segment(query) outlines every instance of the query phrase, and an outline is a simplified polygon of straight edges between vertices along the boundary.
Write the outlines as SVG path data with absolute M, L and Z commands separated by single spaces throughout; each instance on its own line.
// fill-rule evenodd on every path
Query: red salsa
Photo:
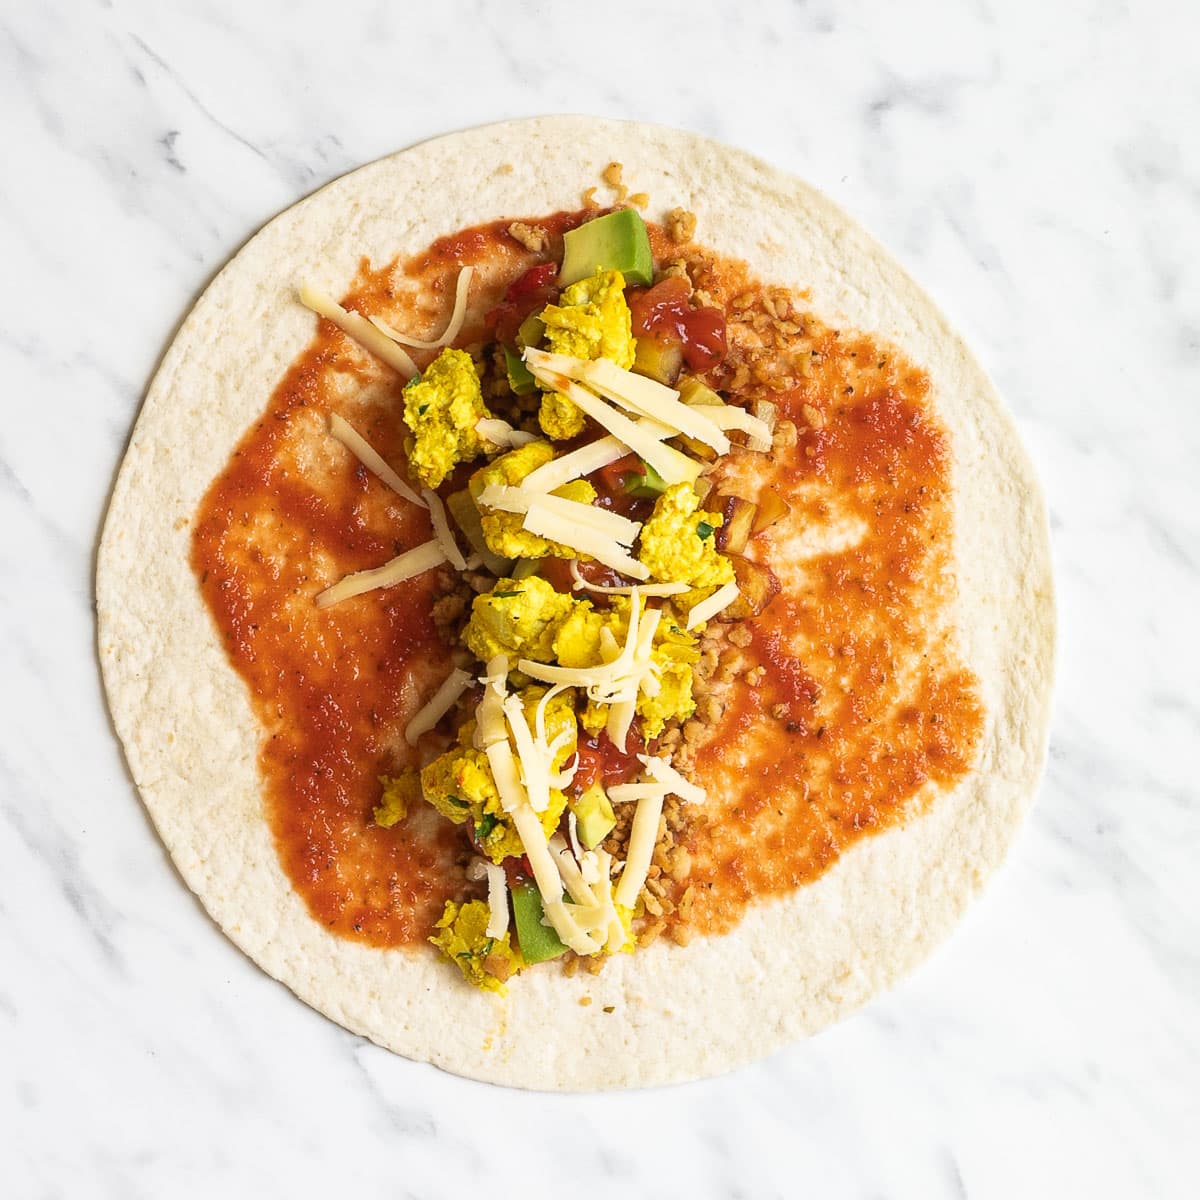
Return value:
M 983 725 L 977 685 L 949 638 L 951 508 L 949 450 L 921 371 L 866 337 L 842 336 L 809 318 L 786 351 L 808 354 L 808 369 L 792 388 L 770 395 L 798 431 L 795 444 L 754 460 L 761 482 L 775 486 L 806 525 L 820 529 L 836 516 L 855 536 L 806 560 L 801 577 L 785 542 L 755 538 L 752 552 L 783 580 L 783 592 L 754 623 L 722 715 L 693 767 L 710 798 L 692 839 L 694 918 L 700 928 L 728 929 L 754 899 L 790 890 L 818 876 L 857 838 L 900 820 L 925 801 L 928 783 L 948 787 L 969 769 Z M 246 682 L 260 725 L 264 806 L 283 868 L 316 919 L 338 934 L 385 947 L 425 939 L 448 897 L 463 894 L 467 846 L 461 831 L 423 805 L 390 830 L 373 825 L 382 776 L 419 762 L 403 739 L 403 726 L 449 669 L 449 652 L 434 628 L 437 572 L 321 611 L 312 604 L 315 592 L 348 572 L 374 566 L 431 536 L 426 513 L 408 506 L 328 441 L 327 414 L 341 411 L 391 463 L 403 463 L 402 383 L 323 321 L 312 343 L 294 362 L 202 501 L 193 521 L 192 565 L 232 664 Z M 363 313 L 410 311 L 413 331 L 445 322 L 461 265 L 477 265 L 473 310 L 493 317 L 467 324 L 460 345 L 507 331 L 551 296 L 563 232 L 593 214 L 576 212 L 535 219 L 548 234 L 547 250 L 533 255 L 507 235 L 509 220 L 462 230 L 403 264 L 364 265 L 343 303 Z M 695 249 L 689 265 L 717 306 L 745 296 L 727 330 L 723 307 L 691 307 L 680 279 L 631 293 L 635 334 L 679 341 L 689 367 L 727 389 L 741 380 L 743 327 L 769 312 L 762 290 L 739 263 Z M 622 753 L 603 735 L 581 739 L 575 789 L 629 779 L 642 746 L 635 733 Z M 603 502 L 626 511 L 635 499 L 627 494 L 628 462 L 595 479 Z M 661 228 L 650 226 L 657 261 L 680 257 Z M 567 591 L 574 583 L 563 561 L 546 572 L 554 586 Z M 595 583 L 616 581 L 593 563 L 583 571 Z M 514 860 L 514 879 L 529 868 Z

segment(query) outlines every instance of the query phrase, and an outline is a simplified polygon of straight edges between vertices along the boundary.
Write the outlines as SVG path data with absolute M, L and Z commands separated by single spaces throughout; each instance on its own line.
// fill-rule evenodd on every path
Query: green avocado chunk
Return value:
M 636 498 L 655 499 L 666 490 L 667 484 L 655 469 L 648 463 L 640 460 L 638 470 L 626 478 L 624 489 L 627 494 Z
M 594 783 L 583 792 L 570 806 L 577 820 L 577 830 L 580 841 L 586 849 L 590 850 L 599 845 L 615 826 L 615 816 L 610 802 L 602 786 L 598 783 Z
M 538 888 L 533 884 L 524 884 L 513 888 L 511 893 L 518 941 L 521 954 L 526 963 L 531 964 L 555 958 L 565 952 L 567 948 L 551 927 L 542 924 L 544 910 Z
M 504 347 L 504 354 L 509 384 L 514 394 L 519 395 L 530 394 L 535 388 L 535 380 L 520 356 L 508 347 Z
M 564 254 L 558 282 L 563 287 L 593 275 L 597 269 L 621 271 L 627 284 L 648 286 L 653 282 L 654 267 L 647 229 L 640 215 L 632 208 L 617 210 L 587 222 L 564 235 Z

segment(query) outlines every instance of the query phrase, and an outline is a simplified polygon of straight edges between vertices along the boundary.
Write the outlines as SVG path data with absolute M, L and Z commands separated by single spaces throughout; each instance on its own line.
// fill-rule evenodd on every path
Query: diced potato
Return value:
M 716 532 L 717 547 L 722 553 L 739 554 L 743 552 L 749 540 L 758 506 L 742 497 L 727 495 L 717 495 L 713 508 L 724 516 L 724 523 Z
M 677 385 L 680 399 L 683 403 L 695 406 L 723 406 L 724 402 L 716 392 L 694 376 L 688 376 L 679 380 Z
M 680 375 L 683 365 L 683 351 L 681 343 L 664 341 L 653 337 L 642 337 L 637 340 L 635 357 L 632 369 L 637 373 L 647 376 L 669 386 L 674 386 Z
M 754 518 L 751 536 L 756 536 L 777 523 L 790 512 L 790 507 L 782 498 L 774 488 L 768 488 L 763 490 L 759 498 L 758 510 Z
M 739 556 L 731 556 L 740 595 L 737 600 L 723 611 L 717 619 L 725 622 L 759 616 L 780 591 L 780 582 L 769 567 Z
M 487 570 L 498 577 L 508 576 L 511 561 L 496 555 L 488 548 L 484 538 L 481 515 L 469 492 L 465 490 L 451 494 L 444 503 L 473 550 L 480 554 Z
M 719 456 L 717 451 L 708 445 L 686 435 L 680 435 L 677 442 L 693 457 L 702 461 L 709 462 L 715 461 Z
M 714 486 L 712 478 L 706 475 L 701 475 L 693 482 L 693 488 L 702 505 L 705 502 L 711 493 Z

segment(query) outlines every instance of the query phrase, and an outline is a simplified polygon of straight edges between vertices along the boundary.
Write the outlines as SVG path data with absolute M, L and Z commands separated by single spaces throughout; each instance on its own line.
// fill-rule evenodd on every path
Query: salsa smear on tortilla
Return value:
M 475 985 L 499 991 L 513 974 L 552 957 L 598 969 L 608 954 L 732 928 L 750 903 L 809 883 L 860 837 L 911 817 L 970 770 L 984 722 L 976 679 L 958 658 L 953 635 L 951 457 L 924 372 L 879 341 L 821 323 L 799 295 L 752 280 L 743 265 L 696 244 L 694 216 L 675 209 L 660 227 L 624 206 L 497 222 L 446 236 L 409 261 L 362 269 L 341 302 L 306 287 L 300 298 L 321 316 L 317 331 L 207 494 L 195 519 L 192 558 L 201 589 L 262 721 L 266 809 L 284 869 L 314 916 L 338 934 L 386 947 L 429 941 Z

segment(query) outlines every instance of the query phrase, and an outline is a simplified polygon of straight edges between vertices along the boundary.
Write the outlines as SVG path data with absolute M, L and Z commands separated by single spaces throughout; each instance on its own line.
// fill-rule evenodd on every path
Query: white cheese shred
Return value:
M 507 933 L 509 924 L 509 910 L 506 877 L 502 866 L 489 861 L 485 865 L 488 883 L 489 920 L 485 930 L 486 935 L 491 938 L 501 938 Z
M 456 569 L 460 571 L 466 570 L 467 566 L 466 560 L 458 546 L 450 527 L 443 502 L 432 490 L 423 487 L 421 495 L 430 512 L 432 529 L 436 540 L 443 550 L 447 562 Z
M 299 300 L 308 308 L 333 323 L 361 347 L 391 367 L 407 381 L 418 374 L 416 365 L 403 349 L 387 337 L 366 318 L 356 312 L 348 311 L 327 295 L 308 285 L 303 285 L 299 291 Z
M 528 492 L 546 493 L 555 491 L 567 483 L 590 474 L 617 461 L 629 452 L 624 444 L 616 437 L 606 436 L 551 460 L 533 471 L 520 482 L 522 490 Z
M 519 659 L 518 669 L 532 678 L 545 682 L 586 688 L 588 698 L 598 703 L 615 703 L 629 698 L 631 690 L 636 698 L 637 675 L 646 665 L 635 662 L 643 613 L 640 594 L 636 591 L 631 596 L 629 624 L 624 647 L 619 647 L 609 660 L 595 667 L 577 668 L 545 665 L 529 659 Z M 661 613 L 656 611 L 646 616 L 661 618 Z M 605 633 L 612 637 L 611 630 L 605 628 L 602 632 L 602 640 Z
M 565 395 L 587 415 L 596 421 L 653 467 L 666 483 L 694 482 L 701 472 L 703 465 L 663 442 L 657 435 L 659 430 L 665 430 L 665 436 L 673 436 L 670 428 L 652 420 L 639 422 L 614 408 L 587 389 L 547 365 L 545 353 L 528 348 L 525 353 L 525 360 L 531 372 L 539 382 Z
M 379 567 L 350 574 L 337 583 L 319 593 L 315 598 L 316 605 L 322 609 L 347 599 L 376 589 L 389 587 L 415 577 L 446 561 L 444 549 L 434 539 L 405 552 Z
M 690 630 L 716 616 L 736 600 L 740 593 L 736 583 L 732 581 L 719 588 L 710 596 L 690 608 L 685 627 Z
M 549 848 L 557 861 L 564 885 L 575 903 L 582 905 L 594 905 L 597 898 L 583 877 L 581 870 L 561 834 L 555 834 L 549 840 Z
M 606 537 L 594 529 L 578 525 L 569 517 L 537 503 L 531 505 L 523 521 L 523 528 L 549 540 L 568 546 L 578 554 L 585 554 L 628 577 L 643 580 L 649 577 L 649 569 L 630 555 L 611 537 Z
M 454 306 L 446 327 L 439 337 L 431 341 L 417 339 L 397 331 L 377 317 L 370 317 L 371 323 L 383 334 L 393 342 L 421 350 L 431 350 L 450 345 L 458 335 L 461 330 L 466 318 L 469 289 L 474 270 L 471 265 L 462 268 L 457 279 Z
M 527 513 L 533 508 L 555 513 L 586 528 L 594 530 L 627 548 L 632 545 L 641 529 L 641 524 L 613 512 L 582 501 L 577 501 L 547 494 L 525 492 L 523 487 L 495 484 L 489 484 L 478 494 L 477 503 L 482 507 L 514 513 Z
M 674 768 L 669 758 L 663 758 L 639 755 L 638 757 L 651 779 L 666 788 L 668 794 L 674 794 L 684 801 L 689 803 L 704 804 L 707 799 L 707 793 L 702 787 L 689 781 Z
M 726 405 L 718 406 L 696 406 L 694 410 L 703 413 L 722 429 L 731 429 L 748 433 L 748 448 L 758 452 L 768 452 L 771 448 L 771 430 L 767 423 L 735 405 Z
M 331 435 L 350 451 L 365 467 L 401 496 L 420 506 L 425 506 L 424 501 L 400 477 L 360 434 L 338 414 L 331 414 L 329 427 Z
M 514 429 L 508 422 L 498 418 L 481 418 L 476 423 L 475 430 L 483 439 L 495 445 L 510 448 L 517 448 L 537 439 L 535 435 Z
M 682 402 L 677 391 L 652 379 L 621 368 L 610 360 L 602 358 L 589 361 L 573 360 L 575 365 L 564 373 L 588 385 L 601 395 L 636 415 L 647 417 L 702 442 L 721 454 L 729 453 L 730 445 L 728 437 L 701 411 Z
M 502 938 L 507 931 L 509 924 L 509 914 L 507 884 L 503 867 L 488 860 L 476 857 L 468 865 L 465 873 L 468 880 L 472 882 L 478 882 L 486 879 L 488 884 L 488 895 L 489 919 L 485 931 L 486 936 L 493 938 Z
M 602 942 L 592 937 L 563 900 L 563 880 L 539 818 L 530 805 L 507 734 L 505 715 L 508 661 L 502 653 L 489 660 L 486 669 L 484 698 L 476 708 L 477 730 L 483 744 L 502 804 L 516 831 L 531 867 L 547 919 L 564 944 L 582 955 L 596 954 L 602 947 Z
M 614 904 L 631 910 L 636 903 L 647 876 L 657 838 L 658 826 L 662 811 L 664 798 L 660 790 L 656 795 L 647 795 L 638 800 L 631 827 L 626 861 L 614 893 Z
M 635 587 L 643 595 L 648 596 L 665 597 L 689 591 L 690 585 L 682 582 L 670 582 L 616 586 L 597 585 L 586 579 L 579 573 L 579 559 L 571 559 L 569 565 L 570 572 L 574 581 L 573 590 L 587 590 L 595 593 L 615 595 L 630 595 Z
M 453 706 L 470 685 L 471 677 L 469 673 L 460 669 L 453 669 L 428 701 L 413 717 L 406 727 L 404 736 L 408 744 L 415 745 L 422 735 L 435 727 L 438 722 Z

